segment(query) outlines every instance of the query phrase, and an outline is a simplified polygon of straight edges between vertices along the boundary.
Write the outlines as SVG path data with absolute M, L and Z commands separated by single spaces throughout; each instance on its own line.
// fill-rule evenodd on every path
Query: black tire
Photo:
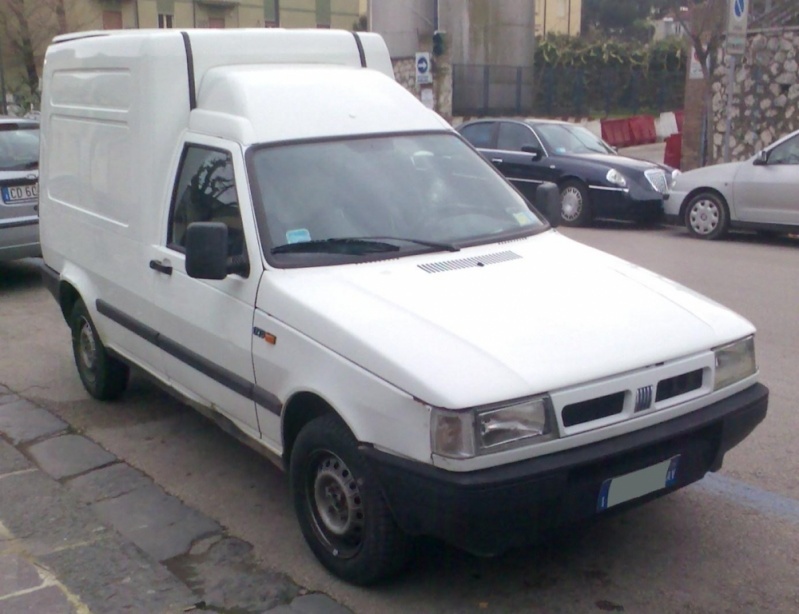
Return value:
M 563 225 L 573 227 L 590 226 L 593 220 L 593 213 L 589 199 L 588 190 L 583 182 L 576 180 L 568 180 L 559 186 L 561 198 L 561 219 Z
M 714 240 L 722 238 L 727 232 L 729 225 L 729 211 L 726 203 L 720 195 L 714 192 L 706 191 L 697 194 L 691 198 L 684 212 L 684 224 L 692 236 L 703 239 Z
M 99 337 L 86 307 L 82 300 L 78 300 L 73 307 L 70 317 L 70 326 L 72 333 L 73 354 L 80 378 L 84 386 L 91 396 L 100 400 L 112 400 L 120 396 L 127 386 L 129 375 L 129 369 L 126 365 L 108 354 Z
M 398 527 L 384 499 L 374 473 L 358 450 L 355 438 L 343 422 L 332 413 L 313 420 L 303 427 L 296 440 L 291 455 L 289 476 L 295 510 L 304 537 L 318 560 L 336 576 L 357 585 L 368 585 L 391 576 L 402 570 L 410 559 L 412 541 Z

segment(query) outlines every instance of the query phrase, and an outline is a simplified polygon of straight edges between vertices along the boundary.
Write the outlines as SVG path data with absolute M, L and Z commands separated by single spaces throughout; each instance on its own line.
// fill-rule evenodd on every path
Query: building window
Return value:
M 225 19 L 221 17 L 209 17 L 208 23 L 208 27 L 210 28 L 225 29 Z
M 316 0 L 316 18 L 317 28 L 331 28 L 331 0 Z
M 264 0 L 264 23 L 265 27 L 279 27 L 280 20 L 279 9 L 279 0 Z
M 102 12 L 103 25 L 103 29 L 108 30 L 117 30 L 123 28 L 122 17 L 121 11 L 115 11 L 107 10 Z
M 169 14 L 158 14 L 158 28 L 173 28 L 173 15 Z

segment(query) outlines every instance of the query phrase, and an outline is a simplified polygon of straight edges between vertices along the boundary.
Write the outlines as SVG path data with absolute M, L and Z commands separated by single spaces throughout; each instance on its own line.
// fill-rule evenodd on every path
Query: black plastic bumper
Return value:
M 60 277 L 59 273 L 50 267 L 43 263 L 40 267 L 40 272 L 42 279 L 44 285 L 57 301 L 59 301 L 59 287 Z
M 548 531 L 564 525 L 596 517 L 600 489 L 605 481 L 680 456 L 676 479 L 671 486 L 613 508 L 624 509 L 656 498 L 701 479 L 707 472 L 719 470 L 725 453 L 743 440 L 766 417 L 769 389 L 757 384 L 727 399 L 659 425 L 578 448 L 496 468 L 464 473 L 451 472 L 403 459 L 369 448 L 362 450 L 373 462 L 385 496 L 399 525 L 409 534 L 433 536 L 477 554 L 498 554 L 512 547 L 532 542 Z

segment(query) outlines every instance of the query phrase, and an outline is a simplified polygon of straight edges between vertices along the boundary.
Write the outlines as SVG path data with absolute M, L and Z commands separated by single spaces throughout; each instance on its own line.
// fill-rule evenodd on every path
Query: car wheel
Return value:
M 403 569 L 411 555 L 411 540 L 398 527 L 384 499 L 374 473 L 358 450 L 354 436 L 337 416 L 330 414 L 314 419 L 302 428 L 292 449 L 289 475 L 295 509 L 303 535 L 319 561 L 334 574 L 354 584 L 367 585 L 392 575 Z
M 712 240 L 719 239 L 726 234 L 729 223 L 729 213 L 725 200 L 719 195 L 712 192 L 701 192 L 693 197 L 686 208 L 684 218 L 686 227 L 693 236 L 700 238 Z
M 562 184 L 560 188 L 562 211 L 562 223 L 566 226 L 570 226 L 574 227 L 590 225 L 593 217 L 589 201 L 587 188 L 582 182 L 575 180 L 571 180 Z
M 91 396 L 100 400 L 111 400 L 120 396 L 127 386 L 129 371 L 127 365 L 109 355 L 106 349 L 102 344 L 83 300 L 78 300 L 73 307 L 70 318 L 70 324 L 72 335 L 73 354 L 80 378 L 84 386 Z

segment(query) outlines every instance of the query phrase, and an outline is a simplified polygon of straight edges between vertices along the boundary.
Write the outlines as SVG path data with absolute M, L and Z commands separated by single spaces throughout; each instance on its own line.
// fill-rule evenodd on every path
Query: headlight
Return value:
M 516 404 L 498 407 L 482 408 L 458 412 L 437 409 L 433 409 L 431 424 L 431 441 L 433 453 L 452 458 L 469 458 L 513 446 L 526 444 L 538 439 L 549 439 L 553 435 L 552 420 L 547 397 L 539 397 Z
M 674 188 L 677 178 L 682 174 L 680 170 L 676 169 L 674 169 L 671 175 L 671 179 L 669 184 L 669 188 L 672 189 Z
M 610 169 L 606 176 L 607 181 L 611 183 L 622 187 L 626 187 L 627 183 L 626 179 L 620 172 L 615 169 Z
M 744 379 L 756 373 L 757 369 L 755 357 L 754 337 L 750 337 L 722 347 L 715 350 L 715 371 L 714 390 L 718 390 Z

